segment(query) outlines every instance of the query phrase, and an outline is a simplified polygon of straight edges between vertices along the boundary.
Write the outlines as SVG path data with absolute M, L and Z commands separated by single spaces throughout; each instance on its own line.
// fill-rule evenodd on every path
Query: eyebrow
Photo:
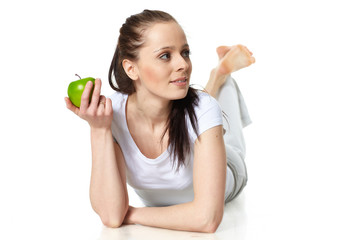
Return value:
M 154 51 L 154 53 L 157 52 L 161 51 L 165 49 L 173 49 L 171 50 L 175 49 L 175 46 L 165 46 L 167 47 L 163 47 L 159 49 Z M 187 43 L 183 45 L 182 48 L 187 47 L 189 47 L 189 43 L 188 45 Z

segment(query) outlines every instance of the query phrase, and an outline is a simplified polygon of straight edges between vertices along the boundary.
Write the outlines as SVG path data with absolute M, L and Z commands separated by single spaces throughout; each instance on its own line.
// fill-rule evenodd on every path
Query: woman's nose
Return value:
M 188 58 L 183 57 L 182 55 L 178 55 L 176 59 L 176 67 L 178 71 L 181 70 L 186 70 L 184 71 L 188 70 L 188 69 L 190 65 L 190 59 Z

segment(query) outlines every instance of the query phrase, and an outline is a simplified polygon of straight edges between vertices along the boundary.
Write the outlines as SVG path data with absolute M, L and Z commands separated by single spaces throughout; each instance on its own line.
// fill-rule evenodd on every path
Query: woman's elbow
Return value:
M 103 224 L 105 226 L 109 228 L 119 228 L 123 223 L 124 218 L 122 217 L 100 217 Z
M 122 221 L 118 219 L 103 219 L 102 217 L 101 221 L 102 219 L 102 223 L 105 224 L 103 225 L 109 228 L 118 228 L 122 225 Z
M 215 233 L 222 221 L 223 215 L 223 209 L 219 209 L 218 211 L 208 212 L 203 218 L 202 224 L 201 224 L 200 228 L 200 232 L 211 233 Z
M 104 225 L 105 226 L 109 228 L 118 228 L 123 224 L 128 208 L 126 208 L 124 212 L 123 210 L 122 213 L 118 214 L 114 214 L 100 215 L 101 220 Z
M 212 221 L 207 223 L 203 228 L 201 231 L 207 233 L 215 233 L 219 226 L 221 222 L 221 219 L 220 221 L 218 220 L 214 221 Z

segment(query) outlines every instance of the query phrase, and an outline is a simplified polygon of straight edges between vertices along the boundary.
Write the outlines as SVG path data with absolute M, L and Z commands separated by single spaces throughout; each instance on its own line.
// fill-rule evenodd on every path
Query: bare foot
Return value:
M 209 94 L 216 98 L 219 88 L 224 84 L 226 80 L 228 75 L 229 75 L 233 72 L 245 67 L 249 66 L 255 62 L 255 58 L 251 56 L 254 54 L 246 48 L 248 47 L 241 45 L 236 45 L 232 46 L 220 46 L 216 49 L 219 59 L 219 63 L 217 67 L 212 70 L 208 81 L 205 89 Z
M 231 47 L 226 47 L 222 46 L 217 49 L 217 50 L 220 60 L 218 67 L 219 72 L 224 75 L 227 75 L 242 68 L 249 66 L 254 63 L 255 63 L 255 58 L 251 55 L 254 55 L 245 46 L 238 44 L 240 45 L 235 45 Z
M 219 59 L 220 61 L 231 48 L 230 46 L 220 46 L 216 49 Z

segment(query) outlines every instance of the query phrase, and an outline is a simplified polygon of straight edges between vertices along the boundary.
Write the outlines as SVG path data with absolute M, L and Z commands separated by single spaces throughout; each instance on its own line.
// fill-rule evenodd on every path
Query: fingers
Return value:
M 101 115 L 101 114 L 110 115 L 112 114 L 112 103 L 110 98 L 106 98 L 105 96 L 101 95 L 100 97 L 98 109 L 98 114 Z
M 112 106 L 112 102 L 110 98 L 107 98 L 106 101 L 105 110 L 105 114 L 109 116 L 112 115 L 113 111 Z
M 106 97 L 103 95 L 101 95 L 99 101 L 98 105 L 99 103 L 99 107 L 102 106 L 106 107 L 105 106 L 106 102 Z
M 73 112 L 81 118 L 87 121 L 91 127 L 98 128 L 108 128 L 111 126 L 113 114 L 112 103 L 111 99 L 104 96 L 100 95 L 101 89 L 101 80 L 96 78 L 94 89 L 91 81 L 87 82 L 87 83 L 81 97 L 81 103 L 79 108 L 72 104 L 69 98 L 65 96 L 65 100 L 67 108 Z M 90 96 L 92 101 L 89 103 Z
M 101 95 L 99 99 L 99 101 L 97 109 L 98 115 L 101 115 L 105 110 L 106 101 L 106 97 L 102 95 Z
M 98 106 L 100 98 L 101 87 L 102 83 L 100 79 L 98 78 L 96 79 L 95 80 L 95 85 L 90 105 L 95 108 Z
M 65 99 L 66 105 L 67 108 L 76 114 L 78 114 L 79 110 L 79 108 L 78 108 L 74 105 L 72 103 L 68 97 L 63 98 Z
M 95 84 L 94 89 L 92 92 L 93 83 L 90 81 L 88 81 L 82 94 L 80 108 L 84 110 L 88 108 L 92 108 L 95 111 L 97 108 L 99 103 L 101 88 L 101 84 L 102 86 L 101 80 L 97 78 L 96 80 L 95 78 Z M 89 104 L 90 96 L 91 97 L 91 101 Z
M 91 92 L 93 85 L 94 84 L 90 81 L 88 81 L 82 94 L 81 99 L 80 109 L 87 109 L 89 105 L 89 101 Z

